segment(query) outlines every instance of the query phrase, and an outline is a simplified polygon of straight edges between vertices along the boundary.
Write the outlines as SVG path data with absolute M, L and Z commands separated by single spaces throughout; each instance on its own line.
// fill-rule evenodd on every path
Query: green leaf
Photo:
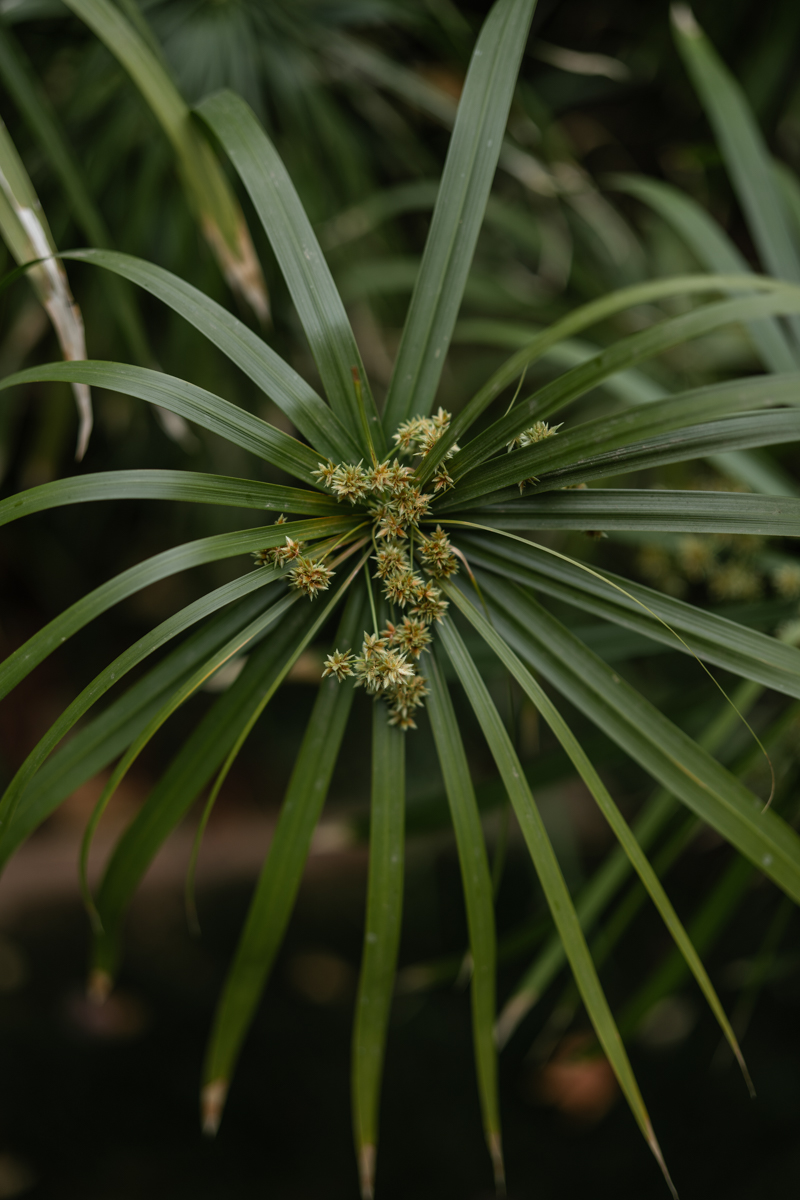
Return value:
M 364 943 L 356 1006 L 352 1051 L 352 1100 L 354 1132 L 363 1200 L 372 1196 L 378 1135 L 378 1112 L 387 1029 L 394 986 L 402 913 L 404 854 L 405 778 L 405 733 L 388 724 L 385 706 L 377 703 L 373 709 L 372 762 L 372 793 L 368 887 Z
M 36 745 L 17 772 L 0 800 L 0 859 L 3 855 L 5 838 L 10 832 L 16 806 L 19 798 L 40 766 L 60 741 L 103 695 L 148 656 L 193 625 L 219 609 L 271 583 L 281 576 L 282 572 L 276 569 L 256 572 L 233 581 L 202 597 L 162 623 L 119 656 L 92 680 L 62 713 Z
M 513 409 L 466 445 L 452 462 L 451 473 L 454 479 L 460 478 L 505 446 L 536 420 L 545 420 L 616 372 L 677 345 L 727 325 L 761 315 L 800 311 L 800 290 L 770 295 L 748 296 L 705 305 L 675 317 L 667 318 L 644 330 L 620 339 L 593 359 L 574 368 L 528 397 L 517 402 Z
M 226 177 L 206 138 L 192 120 L 190 112 L 167 71 L 163 58 L 110 0 L 65 0 L 70 9 L 86 23 L 124 67 L 148 104 L 174 149 L 192 209 L 229 285 L 242 294 L 262 322 L 269 319 L 269 304 L 263 277 L 242 211 Z M 141 16 L 137 24 L 144 25 Z
M 561 744 L 587 787 L 650 896 L 686 963 L 694 976 L 737 1059 L 752 1095 L 752 1084 L 734 1033 L 705 968 L 645 854 L 579 743 L 553 703 L 523 664 L 489 622 L 462 593 L 458 588 L 445 581 L 441 589 L 472 625 L 481 638 L 488 644 L 520 685 Z
M 0 698 L 4 697 L 38 664 L 69 637 L 114 605 L 150 584 L 195 566 L 247 554 L 282 543 L 287 535 L 301 541 L 342 533 L 354 527 L 357 518 L 350 517 L 345 519 L 325 518 L 262 527 L 204 538 L 169 549 L 130 568 L 85 596 L 55 618 L 8 657 L 0 667 Z
M 503 541 L 470 532 L 461 542 L 471 564 L 484 567 L 488 570 L 640 633 L 680 653 L 689 654 L 788 695 L 800 698 L 800 650 L 731 620 L 650 589 L 611 572 L 586 569 L 542 548 L 520 542 Z M 689 646 L 683 645 L 670 630 L 674 630 Z
M 700 421 L 715 421 L 743 410 L 753 410 L 779 403 L 796 403 L 800 375 L 793 373 L 788 375 L 749 377 L 679 393 L 648 404 L 580 424 L 523 449 L 502 455 L 476 468 L 465 477 L 457 490 L 444 500 L 440 510 L 465 504 L 475 497 L 497 488 L 555 468 L 585 461 L 592 457 L 615 452 L 627 452 L 634 439 L 651 438 L 693 426 Z M 455 458 L 450 471 L 455 474 Z
M 539 492 L 571 486 L 590 480 L 634 472 L 705 456 L 718 451 L 781 444 L 800 440 L 800 411 L 777 409 L 696 425 L 689 425 L 611 450 L 589 456 L 582 460 L 553 468 L 552 459 L 567 458 L 567 448 L 560 455 L 544 443 L 524 449 L 486 464 L 471 473 L 450 501 L 440 509 L 456 508 L 456 495 L 464 505 L 480 497 L 488 504 L 509 498 L 506 489 L 511 486 L 510 497 L 515 495 L 513 488 L 539 470 L 534 487 Z
M 255 481 L 180 470 L 133 469 L 79 475 L 41 485 L 13 495 L 0 502 L 0 526 L 33 513 L 73 504 L 118 499 L 150 499 L 213 504 L 243 508 L 322 516 L 341 511 L 334 498 L 303 489 L 273 485 Z
M 800 900 L 800 838 L 787 824 L 732 775 L 590 651 L 527 593 L 481 572 L 481 586 L 490 603 L 496 629 L 528 665 L 541 674 L 695 814 L 710 825 L 794 899 Z
M 10 824 L 2 833 L 3 862 L 29 834 L 68 796 L 125 750 L 138 735 L 174 688 L 211 652 L 248 623 L 265 602 L 263 596 L 257 593 L 237 603 L 233 608 L 210 619 L 203 627 L 170 653 L 101 714 L 71 737 L 44 765 L 23 791 Z
M 215 1131 L 221 1117 L 223 1098 L 232 1077 L 241 1048 L 284 935 L 295 902 L 315 826 L 322 811 L 352 704 L 353 688 L 340 686 L 331 678 L 322 683 L 297 758 L 266 859 L 248 910 L 248 915 L 216 1011 L 204 1069 L 204 1095 L 215 1103 L 204 1115 Z M 335 645 L 354 645 L 362 627 L 365 594 L 354 591 L 349 598 L 335 640 Z
M 672 23 L 677 45 L 716 137 L 726 167 L 760 257 L 767 271 L 777 277 L 800 283 L 800 259 L 788 226 L 787 215 L 773 178 L 771 157 L 739 83 L 727 69 L 686 6 L 677 5 L 672 8 Z M 800 331 L 800 323 L 796 319 L 792 324 L 796 334 Z
M 689 196 L 662 181 L 629 174 L 614 174 L 608 181 L 613 188 L 634 196 L 657 212 L 684 240 L 700 263 L 710 270 L 725 274 L 745 273 L 751 270 L 745 258 L 720 226 Z M 777 320 L 747 323 L 748 332 L 765 366 L 771 371 L 780 372 L 792 371 L 797 365 L 797 356 Z
M 28 382 L 60 380 L 85 383 L 130 395 L 167 409 L 215 433 L 313 486 L 318 486 L 313 474 L 318 465 L 318 456 L 307 446 L 235 405 L 189 382 L 152 370 L 124 364 L 84 361 L 48 364 L 17 372 L 0 380 L 0 390 Z
M 275 148 L 248 105 L 232 92 L 221 91 L 203 101 L 197 110 L 219 139 L 242 179 L 269 238 L 309 342 L 322 381 L 333 411 L 365 453 L 367 449 L 362 432 L 362 420 L 352 374 L 353 367 L 359 371 L 370 435 L 379 456 L 386 449 L 379 420 L 367 382 L 366 375 L 350 324 L 317 240 L 294 187 Z
M 513 806 L 577 985 L 598 1038 L 643 1135 L 672 1187 L 646 1108 L 590 955 L 568 890 L 540 815 L 504 726 L 480 674 L 450 618 L 445 616 L 438 628 L 440 638 L 478 719 Z
M 248 661 L 243 671 L 196 728 L 119 842 L 110 861 L 98 892 L 97 908 L 103 928 L 95 934 L 93 969 L 108 977 L 115 973 L 120 952 L 121 924 L 127 905 L 152 859 L 213 774 L 243 741 L 243 731 L 252 729 L 252 713 L 261 713 L 298 657 L 324 621 L 344 589 L 342 588 L 321 614 L 307 604 L 298 605 Z
M 506 388 L 522 375 L 526 367 L 541 358 L 556 345 L 595 324 L 636 305 L 652 303 L 670 296 L 722 292 L 763 292 L 786 296 L 798 296 L 796 287 L 783 281 L 752 275 L 723 275 L 710 276 L 706 274 L 655 280 L 622 289 L 583 305 L 531 339 L 530 343 L 510 357 L 456 416 L 445 433 L 427 455 L 417 473 L 423 482 L 429 478 L 452 444 L 461 440 L 480 415 Z M 622 362 L 614 365 L 612 371 L 600 371 L 593 386 L 597 386 L 614 371 L 624 370 L 629 364 Z M 666 323 L 662 322 L 655 330 L 662 329 Z M 575 378 L 572 372 L 565 379 Z
M 458 313 L 501 148 L 517 76 L 536 0 L 499 0 L 492 7 L 475 46 L 463 90 L 418 279 L 413 292 L 386 402 L 383 425 L 388 432 L 412 415 L 427 414 L 432 406 Z
M 449 692 L 436 657 L 432 657 L 425 672 L 430 692 L 427 707 L 455 833 L 467 914 L 472 964 L 471 988 L 473 1040 L 485 1137 L 494 1166 L 496 1186 L 502 1189 L 504 1180 L 497 1077 L 497 1053 L 494 1039 L 496 946 L 492 883 L 480 819 L 465 752 Z
M 358 459 L 357 443 L 311 386 L 262 340 L 244 324 L 200 291 L 164 269 L 131 256 L 110 251 L 85 250 L 69 253 L 65 257 L 94 264 L 143 288 L 176 311 L 223 352 L 285 413 L 317 452 L 338 461 Z
M 594 489 L 525 496 L 509 502 L 481 508 L 472 515 L 465 513 L 463 518 L 508 531 L 544 529 L 595 530 L 621 529 L 630 530 L 711 533 L 738 533 L 755 535 L 800 537 L 800 499 L 735 493 L 631 489 Z

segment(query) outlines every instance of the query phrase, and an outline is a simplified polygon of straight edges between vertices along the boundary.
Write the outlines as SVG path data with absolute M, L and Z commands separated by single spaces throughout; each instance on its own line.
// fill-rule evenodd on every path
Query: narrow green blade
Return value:
M 506 445 L 536 420 L 545 420 L 613 374 L 677 345 L 730 324 L 776 313 L 800 312 L 800 290 L 765 295 L 744 297 L 708 304 L 671 318 L 667 318 L 649 328 L 620 339 L 593 359 L 572 369 L 556 380 L 516 403 L 513 409 L 466 445 L 453 461 L 451 472 L 454 478 L 461 478 L 491 455 L 505 449 Z
M 118 968 L 124 918 L 130 901 L 155 855 L 186 814 L 233 746 L 252 708 L 273 684 L 285 661 L 287 644 L 292 644 L 307 631 L 315 615 L 306 605 L 295 605 L 276 630 L 268 634 L 252 652 L 240 674 L 215 702 L 187 738 L 115 846 L 102 878 L 95 901 L 102 927 L 94 932 L 92 960 L 93 970 L 103 974 L 105 991 Z
M 445 581 L 443 591 L 496 654 L 520 685 L 559 741 L 588 789 L 650 896 L 685 961 L 695 978 L 739 1063 L 750 1091 L 754 1094 L 751 1081 L 735 1035 L 706 970 L 645 854 L 576 738 L 554 704 L 514 652 L 486 619 L 457 587 Z
M 256 592 L 209 620 L 203 627 L 170 653 L 101 714 L 75 733 L 40 769 L 21 794 L 12 821 L 2 834 L 3 862 L 59 804 L 99 771 L 103 770 L 133 742 L 170 693 L 182 681 L 215 649 L 250 621 L 263 606 L 264 597 Z
M 217 1008 L 208 1046 L 204 1071 L 204 1128 L 215 1133 L 222 1115 L 222 1105 L 245 1038 L 288 924 L 308 855 L 312 834 L 321 813 L 351 708 L 354 689 L 339 686 L 333 678 L 322 683 L 296 761 L 273 837 Z M 336 637 L 336 645 L 352 645 L 361 631 L 365 596 L 355 590 L 347 603 Z
M 355 526 L 355 518 L 325 518 L 262 527 L 204 538 L 169 549 L 128 569 L 73 604 L 4 660 L 0 668 L 0 699 L 8 694 L 31 670 L 75 633 L 111 607 L 150 584 L 195 566 L 247 554 L 282 543 L 287 535 L 301 541 L 342 533 Z
M 366 920 L 361 970 L 358 989 L 352 1047 L 352 1101 L 354 1132 L 363 1200 L 370 1200 L 373 1194 L 375 1164 L 378 1136 L 378 1114 L 386 1038 L 394 985 L 402 915 L 404 856 L 405 781 L 405 735 L 396 727 L 389 726 L 384 705 L 376 704 L 373 710 L 372 767 L 372 800 L 370 830 L 370 852 Z
M 725 274 L 744 273 L 751 270 L 746 259 L 719 225 L 689 196 L 664 182 L 635 175 L 616 174 L 608 181 L 614 188 L 634 196 L 652 208 L 682 237 L 700 263 L 710 270 Z M 792 371 L 797 365 L 797 355 L 777 320 L 748 323 L 748 332 L 766 368 L 778 372 Z
M 661 279 L 621 289 L 581 306 L 532 338 L 527 346 L 517 351 L 499 368 L 455 417 L 447 431 L 428 454 L 418 472 L 423 482 L 428 480 L 453 443 L 461 440 L 477 419 L 505 388 L 521 377 L 526 367 L 540 359 L 554 347 L 597 323 L 639 304 L 651 304 L 669 296 L 745 292 L 755 292 L 796 297 L 798 288 L 783 281 L 754 275 L 712 275 L 705 274 Z M 596 386 L 614 372 L 596 372 Z M 613 371 L 626 369 L 626 364 L 621 363 L 614 366 Z M 756 316 L 773 315 L 756 312 Z M 746 314 L 740 319 L 747 320 L 750 314 Z
M 103 695 L 148 656 L 193 625 L 224 606 L 270 584 L 282 574 L 279 570 L 267 570 L 242 577 L 213 591 L 166 620 L 138 641 L 95 677 L 60 715 L 26 758 L 5 791 L 0 802 L 0 859 L 4 856 L 6 836 L 14 831 L 10 828 L 19 798 L 41 765 L 60 741 Z
M 412 415 L 426 415 L 431 409 L 465 287 L 501 148 L 514 88 L 535 5 L 535 0 L 497 0 L 485 21 L 474 50 L 464 86 L 422 262 L 410 304 L 386 402 L 383 425 L 388 433 Z
M 760 800 L 603 662 L 529 596 L 516 587 L 481 573 L 481 586 L 490 601 L 495 627 L 527 665 L 538 671 L 666 788 L 740 851 L 795 900 L 800 900 L 800 838 L 774 811 L 764 811 L 765 798 Z
M 362 423 L 352 372 L 356 367 L 362 384 L 370 436 L 379 455 L 384 451 L 385 443 L 361 358 L 345 310 L 315 235 L 279 155 L 248 105 L 232 92 L 221 91 L 203 101 L 197 110 L 219 139 L 244 182 L 268 236 L 304 328 L 327 395 L 333 411 L 366 455 Z
M 484 1132 L 494 1167 L 497 1188 L 504 1187 L 504 1179 L 497 1076 L 497 1053 L 494 1039 L 496 946 L 492 883 L 480 819 L 465 752 L 449 692 L 439 663 L 432 657 L 425 670 L 429 691 L 427 706 L 455 833 L 467 914 L 472 964 L 471 988 L 473 1039 Z
M 149 499 L 214 504 L 233 507 L 321 516 L 341 511 L 334 498 L 303 489 L 267 484 L 257 481 L 180 470 L 134 469 L 79 475 L 37 486 L 0 501 L 0 526 L 33 513 L 67 505 L 116 499 Z
M 598 489 L 582 491 L 558 492 L 529 496 L 464 514 L 462 518 L 504 530 L 519 532 L 538 529 L 599 530 L 611 529 L 678 532 L 746 534 L 779 537 L 800 537 L 800 498 L 751 495 L 739 493 L 628 489 Z
M 319 453 L 335 460 L 358 460 L 357 443 L 313 388 L 262 339 L 220 305 L 178 277 L 160 267 L 129 255 L 103 250 L 74 251 L 63 257 L 92 263 L 146 290 L 177 312 L 230 358 L 290 419 L 301 433 Z
M 677 45 L 716 137 L 728 173 L 747 220 L 748 226 L 765 269 L 774 276 L 800 283 L 800 256 L 792 238 L 785 210 L 773 177 L 771 157 L 739 83 L 723 64 L 688 8 L 680 4 L 672 8 L 672 23 Z M 800 322 L 794 321 L 795 334 L 800 330 Z
M 695 654 L 703 660 L 791 696 L 800 698 L 800 650 L 733 621 L 608 572 L 589 571 L 534 546 L 505 540 L 498 547 L 498 539 L 472 533 L 461 540 L 470 562 L 521 584 L 527 589 L 535 589 L 647 636 L 683 654 Z M 686 640 L 689 648 L 682 644 L 670 629 Z
M 313 474 L 318 465 L 318 458 L 309 447 L 235 405 L 191 383 L 153 370 L 124 364 L 84 361 L 49 364 L 21 371 L 0 380 L 0 390 L 24 383 L 56 380 L 83 383 L 123 393 L 160 406 L 215 433 L 313 486 L 318 486 Z
M 531 485 L 539 492 L 573 486 L 586 481 L 650 469 L 660 466 L 709 456 L 718 452 L 788 443 L 800 439 L 800 411 L 774 409 L 696 425 L 691 424 L 611 450 L 588 456 L 577 462 L 558 467 L 551 466 L 552 459 L 562 458 L 555 449 L 551 452 L 544 442 L 518 451 L 485 464 L 468 475 L 450 502 L 443 505 L 440 511 L 456 508 L 456 498 L 465 505 L 479 499 L 491 504 L 519 494 L 518 485 L 529 479 L 536 479 Z
M 540 815 L 506 730 L 480 674 L 450 618 L 445 617 L 439 626 L 439 636 L 477 717 L 511 801 L 578 987 L 595 1031 L 640 1129 L 672 1189 L 671 1182 L 642 1097 L 588 949 L 568 890 Z

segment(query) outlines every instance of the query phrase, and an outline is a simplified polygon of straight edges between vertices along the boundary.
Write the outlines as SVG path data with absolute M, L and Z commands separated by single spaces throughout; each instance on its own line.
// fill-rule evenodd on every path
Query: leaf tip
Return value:
M 226 1100 L 229 1084 L 226 1079 L 216 1079 L 202 1087 L 200 1103 L 202 1132 L 208 1137 L 215 1137 L 220 1125 Z
M 92 1003 L 99 1006 L 105 1003 L 111 992 L 113 985 L 113 980 L 111 976 L 106 970 L 99 968 L 93 968 L 90 973 L 87 981 L 86 992 L 87 999 Z
M 511 997 L 504 1007 L 496 1021 L 494 1034 L 496 1046 L 501 1050 L 507 1044 L 520 1022 L 537 1001 L 539 993 L 528 990 L 522 990 Z
M 374 1144 L 364 1144 L 359 1148 L 358 1161 L 361 1196 L 362 1200 L 373 1200 L 374 1194 L 374 1187 L 376 1148 Z
M 646 1119 L 646 1139 L 651 1150 L 662 1172 L 663 1176 L 672 1196 L 673 1200 L 679 1200 L 678 1193 L 672 1180 L 664 1159 L 661 1149 L 649 1119 Z
M 506 1196 L 506 1180 L 501 1138 L 500 1133 L 495 1131 L 490 1133 L 487 1140 L 494 1173 L 495 1192 L 497 1197 L 502 1198 Z
M 670 13 L 672 22 L 677 31 L 687 37 L 698 38 L 702 35 L 702 31 L 695 18 L 691 8 L 687 5 L 682 3 L 676 3 L 671 6 Z

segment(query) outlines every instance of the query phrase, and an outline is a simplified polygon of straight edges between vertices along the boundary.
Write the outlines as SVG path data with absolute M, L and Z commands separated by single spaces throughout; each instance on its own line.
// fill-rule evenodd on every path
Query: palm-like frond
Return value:
M 250 108 L 232 93 L 213 95 L 199 110 L 238 170 L 274 249 L 319 372 L 324 398 L 256 335 L 203 295 L 160 268 L 105 250 L 73 255 L 145 289 L 181 314 L 246 374 L 292 421 L 304 442 L 205 389 L 151 369 L 101 362 L 50 364 L 12 374 L 1 387 L 58 379 L 113 390 L 165 408 L 291 476 L 301 487 L 187 472 L 131 470 L 59 481 L 9 498 L 0 505 L 0 524 L 46 508 L 117 498 L 143 498 L 286 512 L 301 519 L 199 539 L 156 555 L 95 589 L 31 638 L 0 667 L 0 690 L 4 696 L 63 642 L 110 608 L 150 583 L 200 564 L 254 553 L 258 568 L 170 616 L 100 673 L 52 726 L 13 779 L 0 803 L 0 858 L 4 860 L 80 779 L 119 758 L 86 834 L 84 865 L 94 825 L 125 771 L 156 730 L 226 661 L 251 651 L 246 667 L 191 735 L 116 847 L 96 895 L 86 898 L 95 923 L 95 986 L 107 990 L 119 963 L 122 915 L 149 862 L 214 773 L 213 802 L 241 745 L 297 657 L 343 607 L 336 640 L 218 1009 L 207 1057 L 204 1090 L 205 1125 L 216 1130 L 238 1055 L 283 935 L 350 714 L 351 686 L 333 681 L 353 673 L 376 695 L 372 737 L 371 854 L 365 942 L 353 1048 L 354 1123 L 364 1196 L 372 1195 L 382 1066 L 396 967 L 402 906 L 405 759 L 414 749 L 407 680 L 416 678 L 415 711 L 425 695 L 462 864 L 473 971 L 473 1029 L 484 1130 L 499 1182 L 503 1171 L 493 1042 L 495 945 L 488 864 L 468 767 L 440 657 L 443 649 L 471 706 L 511 800 L 586 1010 L 642 1132 L 669 1178 L 639 1089 L 582 928 L 608 900 L 620 870 L 576 910 L 519 759 L 447 600 L 511 673 L 563 745 L 647 889 L 744 1068 L 735 1038 L 709 977 L 641 845 L 659 829 L 666 800 L 631 832 L 577 739 L 536 677 L 564 695 L 695 816 L 710 825 L 794 900 L 800 900 L 800 839 L 778 811 L 762 812 L 763 801 L 620 677 L 533 596 L 538 591 L 793 697 L 800 697 L 800 652 L 769 636 L 530 542 L 517 532 L 539 529 L 800 534 L 800 501 L 792 497 L 622 489 L 561 490 L 651 466 L 800 439 L 794 354 L 778 319 L 800 314 L 798 282 L 754 275 L 720 252 L 712 264 L 730 274 L 681 277 L 637 285 L 594 301 L 530 338 L 453 418 L 430 415 L 499 156 L 513 88 L 509 62 L 519 62 L 533 10 L 532 0 L 497 0 L 478 38 L 381 423 L 342 299 L 288 173 Z M 665 396 L 649 393 L 622 412 L 558 431 L 545 423 L 610 378 L 657 354 L 732 323 L 753 323 L 766 364 L 781 371 Z M 492 406 L 534 361 L 618 312 L 670 297 L 691 297 L 694 306 L 599 350 L 502 411 Z M 61 739 L 125 674 L 200 622 L 204 624 L 49 760 Z M 417 622 L 382 606 L 380 623 L 365 558 L 374 554 L 383 573 L 386 597 L 402 609 L 410 597 Z M 440 645 L 417 673 L 413 662 L 432 640 Z M 380 645 L 383 676 L 370 675 L 370 654 Z M 99 0 L 70 0 L 82 12 L 106 10 Z M 400 464 L 402 448 L 419 451 L 415 468 Z M 398 641 L 401 625 L 418 641 Z M 361 659 L 348 652 L 364 636 Z M 391 715 L 379 698 L 392 695 Z

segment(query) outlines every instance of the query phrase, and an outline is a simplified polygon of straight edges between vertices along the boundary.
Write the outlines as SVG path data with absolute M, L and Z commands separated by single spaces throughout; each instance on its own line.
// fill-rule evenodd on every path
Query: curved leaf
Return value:
M 39 511 L 80 503 L 119 499 L 148 499 L 205 503 L 245 508 L 322 516 L 341 510 L 334 498 L 303 489 L 278 486 L 255 481 L 180 470 L 133 469 L 79 475 L 41 485 L 13 495 L 0 502 L 0 525 Z
M 318 486 L 313 474 L 318 465 L 318 456 L 302 443 L 231 403 L 197 386 L 154 370 L 123 364 L 90 361 L 74 363 L 54 363 L 24 370 L 0 380 L 0 390 L 28 382 L 60 380 L 85 383 L 123 393 L 160 406 L 219 435 L 313 486 Z
M 432 406 L 465 287 L 502 143 L 515 84 L 536 0 L 500 0 L 491 7 L 476 44 L 464 86 L 420 270 L 412 296 L 386 401 L 383 426 L 389 433 L 411 415 L 426 415 Z
M 204 100 L 196 110 L 218 138 L 241 177 L 265 229 L 299 315 L 333 411 L 365 452 L 368 448 L 362 434 L 363 425 L 352 373 L 354 367 L 360 375 L 370 436 L 380 456 L 386 446 L 362 362 L 346 313 L 315 235 L 290 178 L 270 139 L 247 104 L 232 92 L 220 91 Z
M 0 698 L 4 697 L 38 664 L 69 637 L 114 605 L 152 583 L 195 566 L 247 554 L 282 543 L 287 535 L 301 541 L 342 533 L 356 526 L 357 519 L 324 518 L 262 527 L 199 539 L 164 551 L 130 568 L 77 601 L 5 659 L 0 668 Z
M 425 672 L 429 688 L 427 707 L 456 837 L 468 923 L 472 964 L 471 987 L 473 1040 L 485 1137 L 494 1164 L 496 1185 L 502 1188 L 504 1180 L 497 1078 L 497 1052 L 494 1038 L 496 946 L 492 883 L 480 819 L 465 752 L 451 698 L 439 664 L 433 655 Z
M 394 985 L 402 915 L 404 852 L 405 784 L 405 734 L 388 723 L 384 705 L 376 704 L 373 709 L 372 764 L 372 788 L 369 867 L 365 931 L 352 1044 L 352 1103 L 355 1141 L 358 1158 L 362 1198 L 372 1198 L 378 1134 L 378 1111 L 387 1030 Z
M 322 683 L 294 766 L 281 811 L 215 1015 L 204 1067 L 204 1093 L 215 1100 L 215 1108 L 204 1115 L 217 1126 L 221 1117 L 221 1097 L 231 1080 L 241 1048 L 281 943 L 296 898 L 314 830 L 325 801 L 352 704 L 353 688 L 339 686 L 333 678 Z M 347 603 L 335 640 L 336 645 L 353 645 L 362 626 L 365 596 L 354 591 Z
M 750 495 L 740 493 L 628 489 L 598 489 L 582 491 L 554 492 L 521 497 L 513 501 L 482 508 L 474 514 L 474 521 L 505 530 L 518 531 L 541 529 L 598 530 L 618 529 L 631 530 L 712 533 L 735 533 L 779 537 L 800 537 L 800 498 Z M 469 520 L 471 515 L 465 512 L 464 519 Z
M 695 978 L 739 1063 L 750 1091 L 754 1095 L 751 1081 L 732 1028 L 709 977 L 695 949 L 645 854 L 576 738 L 553 703 L 520 660 L 484 617 L 457 587 L 445 581 L 443 591 L 496 654 L 520 685 L 561 744 L 598 806 L 651 898 L 682 956 Z
M 534 546 L 491 539 L 471 531 L 461 541 L 471 563 L 549 595 L 642 634 L 678 652 L 692 654 L 743 677 L 759 682 L 784 694 L 800 698 L 800 650 L 719 615 L 708 612 L 607 571 L 589 571 Z M 688 644 L 688 650 L 669 630 L 675 630 Z
M 575 979 L 595 1031 L 640 1129 L 671 1187 L 671 1182 L 643 1100 L 589 952 L 567 887 L 545 828 L 505 728 L 482 679 L 451 619 L 446 616 L 438 627 L 441 640 L 478 719 L 513 806 Z
M 129 255 L 105 250 L 81 250 L 62 256 L 94 264 L 143 288 L 176 311 L 223 352 L 282 410 L 319 453 L 335 460 L 357 460 L 359 456 L 356 443 L 334 414 L 309 384 L 262 339 L 220 305 L 178 277 L 160 267 Z

